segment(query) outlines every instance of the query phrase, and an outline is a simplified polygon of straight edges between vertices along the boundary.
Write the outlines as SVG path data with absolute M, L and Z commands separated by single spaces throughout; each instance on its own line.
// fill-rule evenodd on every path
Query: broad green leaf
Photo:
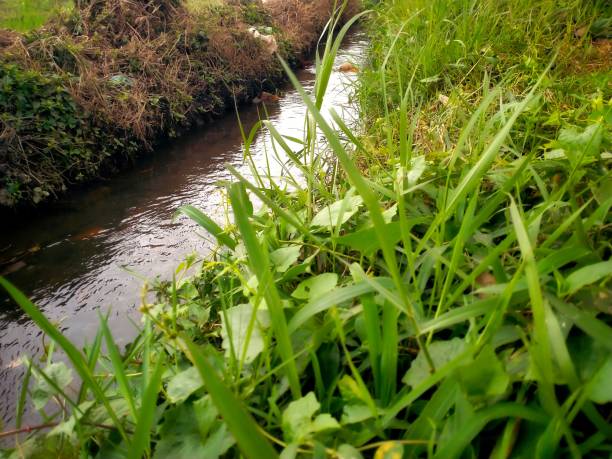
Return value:
M 33 388 L 32 395 L 32 402 L 37 410 L 44 408 L 47 403 L 57 394 L 55 387 L 48 381 L 41 376 L 38 372 L 33 372 L 36 382 Z M 53 383 L 56 386 L 63 389 L 69 386 L 73 379 L 72 371 L 62 362 L 55 362 L 46 366 L 42 371 Z
M 363 459 L 362 454 L 354 446 L 347 444 L 342 444 L 336 451 L 338 459 Z
M 607 277 L 612 276 L 612 260 L 602 262 L 583 267 L 571 273 L 566 279 L 566 293 L 571 295 L 587 285 L 589 285 L 604 279 Z
M 229 389 L 227 384 L 220 378 L 212 364 L 201 354 L 200 349 L 187 338 L 183 336 L 182 340 L 189 353 L 189 357 L 197 368 L 208 392 L 218 410 L 231 432 L 244 456 L 250 459 L 272 459 L 278 457 L 277 453 L 267 440 L 261 433 L 257 424 L 248 411 Z
M 306 279 L 299 284 L 292 294 L 292 297 L 299 299 L 315 299 L 327 293 L 336 287 L 338 280 L 338 275 L 335 273 L 325 273 Z
M 173 403 L 180 403 L 187 399 L 192 394 L 203 386 L 203 383 L 196 368 L 194 367 L 189 367 L 189 368 L 174 375 L 168 383 L 166 391 L 170 402 Z
M 368 254 L 381 249 L 380 243 L 376 236 L 377 232 L 376 228 L 370 227 L 346 234 L 334 240 L 339 244 L 346 246 L 358 251 Z M 402 236 L 400 224 L 399 222 L 391 222 L 384 225 L 385 236 L 394 244 L 401 240 L 401 236 Z
M 351 424 L 360 423 L 364 421 L 373 417 L 373 414 L 371 408 L 365 405 L 357 404 L 358 405 L 353 404 L 344 406 L 341 422 L 343 425 L 347 425 Z
M 490 345 L 488 345 L 483 348 L 478 356 L 468 365 L 458 368 L 457 375 L 464 391 L 468 396 L 479 401 L 489 398 L 503 395 L 506 391 L 510 383 L 510 379 L 503 366 Z
M 339 423 L 330 415 L 326 413 L 314 417 L 321 407 L 313 392 L 310 392 L 302 398 L 289 403 L 282 416 L 282 427 L 285 439 L 290 442 L 301 442 L 309 438 L 313 434 L 321 431 L 336 429 L 340 427 Z
M 315 216 L 311 222 L 311 226 L 328 228 L 330 230 L 334 228 L 339 224 L 342 225 L 352 217 L 359 209 L 363 203 L 363 199 L 359 196 L 353 196 L 351 197 L 347 197 L 321 209 Z
M 278 272 L 284 273 L 293 265 L 298 261 L 300 255 L 301 247 L 300 245 L 292 245 L 292 246 L 280 248 L 270 253 L 270 261 L 275 267 Z
M 214 459 L 222 456 L 235 442 L 224 423 L 218 417 L 218 413 L 210 399 L 207 397 L 192 404 L 182 404 L 165 412 L 160 432 L 160 439 L 156 445 L 154 459 L 164 459 L 168 458 L 177 459 L 208 458 Z
M 454 338 L 447 341 L 434 341 L 428 347 L 430 355 L 436 368 L 440 368 L 452 360 L 463 352 L 465 348 L 465 344 L 463 340 L 459 338 Z M 414 388 L 431 375 L 430 368 L 422 351 L 420 351 L 402 380 L 405 384 Z
M 234 352 L 236 358 L 240 361 L 244 356 L 244 363 L 251 363 L 263 350 L 265 345 L 263 331 L 269 327 L 269 315 L 267 310 L 260 308 L 255 312 L 253 305 L 249 303 L 240 305 L 227 309 L 222 319 L 221 335 L 223 339 L 222 345 L 228 355 Z
M 582 157 L 595 156 L 599 154 L 601 144 L 603 136 L 603 126 L 600 124 L 592 124 L 580 132 L 578 128 L 569 127 L 561 130 L 557 140 L 551 143 L 551 146 L 562 150 L 574 166 L 578 165 Z

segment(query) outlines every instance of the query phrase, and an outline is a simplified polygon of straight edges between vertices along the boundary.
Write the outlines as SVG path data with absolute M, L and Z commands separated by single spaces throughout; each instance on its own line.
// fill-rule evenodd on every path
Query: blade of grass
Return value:
M 189 357 L 198 371 L 215 405 L 231 431 L 245 457 L 252 459 L 272 459 L 278 457 L 277 453 L 260 431 L 259 427 L 255 421 L 243 405 L 228 388 L 226 383 L 219 377 L 216 370 L 207 360 L 193 342 L 185 337 L 180 338 L 188 352 Z

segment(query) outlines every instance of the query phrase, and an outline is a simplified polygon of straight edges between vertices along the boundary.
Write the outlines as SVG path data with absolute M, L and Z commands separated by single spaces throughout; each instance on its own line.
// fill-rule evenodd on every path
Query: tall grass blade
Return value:
M 245 457 L 252 459 L 272 459 L 278 457 L 277 453 L 260 431 L 258 425 L 242 404 L 227 387 L 226 383 L 218 376 L 216 370 L 202 354 L 195 344 L 184 336 L 182 340 L 189 353 L 190 358 L 197 369 L 215 405 L 231 431 Z

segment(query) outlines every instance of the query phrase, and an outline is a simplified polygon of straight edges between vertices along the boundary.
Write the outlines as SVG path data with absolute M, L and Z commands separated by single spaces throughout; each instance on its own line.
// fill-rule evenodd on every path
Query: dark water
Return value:
M 224 165 L 229 163 L 244 171 L 242 138 L 235 113 L 229 115 L 172 143 L 139 162 L 134 168 L 105 183 L 77 191 L 42 214 L 25 221 L 0 222 L 0 259 L 19 259 L 7 277 L 23 291 L 76 343 L 81 344 L 93 338 L 98 327 L 98 311 L 111 313 L 109 323 L 119 344 L 127 344 L 134 336 L 140 319 L 136 307 L 144 278 L 168 278 L 184 257 L 195 252 L 203 256 L 211 246 L 193 223 L 183 217 L 173 222 L 173 213 L 180 205 L 193 204 L 223 224 L 224 213 L 218 181 L 231 178 Z M 43 343 L 41 333 L 4 293 L 0 291 L 0 416 L 7 425 L 12 423 L 22 370 L 19 364 L 19 355 L 40 356 Z M 286 87 L 280 102 L 266 105 L 267 115 L 281 133 L 301 137 L 305 110 L 298 93 Z M 347 119 L 355 114 L 350 100 L 352 75 L 335 71 L 330 82 L 324 110 L 332 106 Z M 346 41 L 337 58 L 337 64 L 360 61 L 365 49 L 363 37 L 354 33 Z M 270 148 L 270 135 L 261 130 L 251 148 L 256 164 L 266 165 L 266 153 Z M 265 114 L 261 105 L 240 108 L 240 118 L 247 131 Z M 300 71 L 298 76 L 306 89 L 312 89 L 315 70 L 311 67 Z

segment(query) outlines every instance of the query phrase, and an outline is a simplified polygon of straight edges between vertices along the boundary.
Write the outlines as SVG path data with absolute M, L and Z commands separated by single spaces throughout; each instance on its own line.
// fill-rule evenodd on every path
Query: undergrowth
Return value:
M 70 186 L 108 173 L 133 160 L 137 153 L 148 151 L 163 138 L 174 137 L 192 126 L 202 124 L 240 103 L 251 100 L 263 90 L 273 92 L 284 76 L 281 68 L 270 50 L 248 30 L 252 26 L 274 35 L 281 55 L 296 65 L 301 55 L 313 45 L 333 10 L 334 0 L 318 0 L 319 9 L 309 8 L 310 1 L 293 9 L 297 16 L 286 16 L 276 5 L 253 2 L 198 0 L 187 2 L 175 0 L 89 0 L 78 2 L 78 6 L 54 17 L 44 26 L 22 34 L 0 30 L 0 208 L 25 207 L 56 196 Z M 44 96 L 58 91 L 68 96 L 57 100 Z M 33 91 L 30 84 L 35 80 L 40 91 Z M 54 118 L 60 112 L 70 112 L 70 116 Z M 50 111 L 52 120 L 45 121 Z M 14 104 L 17 93 L 20 103 Z
M 38 408 L 45 424 L 4 454 L 14 458 L 34 451 L 71 457 L 317 457 L 323 458 L 476 457 L 508 458 L 609 457 L 612 447 L 612 343 L 610 209 L 612 205 L 611 146 L 612 103 L 607 69 L 588 65 L 599 44 L 590 26 L 610 13 L 598 2 L 389 1 L 378 4 L 368 17 L 372 43 L 369 70 L 362 72 L 358 94 L 364 125 L 350 129 L 336 113 L 320 113 L 334 57 L 346 28 L 328 40 L 318 63 L 315 90 L 308 95 L 285 65 L 308 110 L 302 139 L 286 138 L 267 121 L 245 135 L 246 159 L 252 167 L 249 179 L 228 165 L 234 179 L 227 185 L 227 221 L 223 227 L 191 206 L 179 210 L 199 223 L 218 242 L 218 249 L 203 261 L 199 275 L 185 275 L 199 261 L 191 257 L 179 266 L 172 280 L 142 289 L 143 332 L 124 353 L 117 349 L 103 317 L 100 333 L 81 351 L 68 341 L 32 304 L 4 280 L 0 281 L 70 360 L 73 370 L 49 353 L 45 362 L 26 360 L 28 370 L 14 433 L 27 431 L 20 423 L 26 400 Z M 248 146 L 258 128 L 268 128 L 276 144 L 269 157 L 284 164 L 282 179 L 251 160 Z M 582 69 L 570 65 L 575 58 L 583 63 Z

